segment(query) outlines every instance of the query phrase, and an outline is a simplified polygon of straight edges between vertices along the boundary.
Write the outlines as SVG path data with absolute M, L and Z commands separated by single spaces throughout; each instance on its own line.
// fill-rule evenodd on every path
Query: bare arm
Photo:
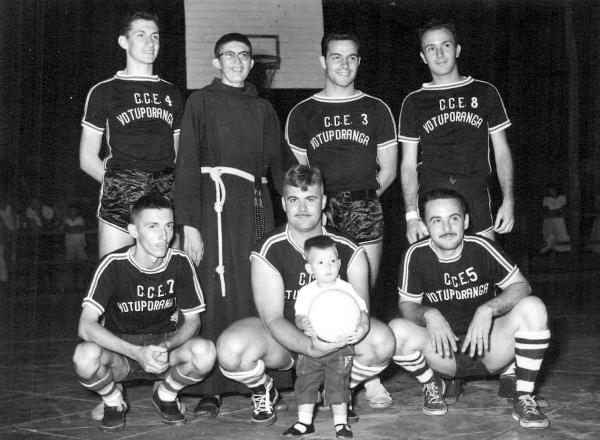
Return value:
M 398 148 L 397 144 L 382 149 L 378 149 L 377 156 L 377 161 L 380 169 L 377 175 L 377 180 L 381 188 L 377 190 L 377 195 L 380 196 L 392 183 L 396 177 L 397 168 Z
M 513 170 L 513 165 L 512 156 L 508 144 L 505 131 L 501 130 L 490 135 L 492 140 L 493 146 L 497 173 L 503 196 L 503 201 L 498 211 L 494 226 L 494 231 L 502 234 L 510 232 L 513 228 L 514 222 Z
M 168 350 L 170 351 L 184 344 L 193 337 L 197 335 L 199 329 L 201 324 L 200 314 L 198 313 L 188 315 L 183 315 L 184 322 L 180 325 L 175 333 L 167 340 L 164 343 Z
M 200 231 L 194 227 L 187 225 L 183 225 L 184 246 L 184 250 L 190 257 L 196 266 L 198 266 L 203 256 L 204 251 L 203 242 Z
M 402 142 L 401 180 L 404 202 L 405 200 L 405 209 L 406 213 L 411 212 L 418 212 L 418 185 L 417 162 L 418 142 Z M 428 233 L 423 223 L 420 219 L 416 218 L 407 221 L 407 239 L 411 244 L 428 235 Z
M 81 312 L 78 329 L 78 335 L 86 341 L 95 343 L 103 348 L 123 355 L 136 360 L 148 372 L 159 373 L 167 369 L 169 365 L 164 355 L 167 351 L 167 348 L 162 346 L 138 346 L 123 340 L 108 330 L 98 323 L 99 314 L 92 306 L 84 306 Z
M 173 136 L 173 142 L 175 157 L 175 161 L 177 158 L 179 144 L 179 141 L 180 133 L 174 133 Z
M 365 252 L 361 252 L 356 255 L 351 265 L 348 269 L 347 275 L 348 281 L 352 286 L 356 292 L 365 302 L 368 311 L 370 308 L 370 297 L 369 293 L 370 289 L 369 280 L 369 268 L 367 258 Z M 370 324 L 369 315 L 363 311 L 361 314 L 361 319 L 356 333 L 350 338 L 349 343 L 354 344 L 360 341 L 366 336 L 370 329 Z
M 267 330 L 273 338 L 289 351 L 304 354 L 308 356 L 318 358 L 330 353 L 344 346 L 346 342 L 340 343 L 327 343 L 319 340 L 315 337 L 311 338 L 304 334 L 291 322 L 284 317 L 284 285 L 281 276 L 272 269 L 261 259 L 252 256 L 251 263 L 251 276 L 254 301 L 261 320 Z
M 527 296 L 531 293 L 531 288 L 528 282 L 519 271 L 512 283 L 504 288 L 501 294 L 490 300 L 478 307 L 470 323 L 461 351 L 465 352 L 470 345 L 470 356 L 474 356 L 475 352 L 480 355 L 489 348 L 489 338 L 492 326 L 493 318 L 501 316 L 509 312 L 523 298 Z
M 79 156 L 81 169 L 95 180 L 101 183 L 104 175 L 104 165 L 99 156 L 102 142 L 102 133 L 97 132 L 83 125 L 80 141 Z

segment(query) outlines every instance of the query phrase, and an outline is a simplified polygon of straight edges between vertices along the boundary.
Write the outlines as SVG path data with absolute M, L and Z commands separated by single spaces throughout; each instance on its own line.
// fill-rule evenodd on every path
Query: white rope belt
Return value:
M 237 176 L 254 183 L 255 179 L 253 175 L 237 168 L 216 166 L 218 167 L 201 167 L 201 174 L 209 174 L 215 185 L 215 198 L 214 209 L 217 214 L 218 238 L 218 253 L 219 263 L 215 270 L 219 275 L 221 287 L 222 296 L 226 297 L 226 291 L 224 274 L 225 270 L 223 259 L 222 215 L 222 213 L 226 198 L 226 191 L 225 186 L 221 178 L 221 174 L 229 174 Z M 261 183 L 267 183 L 268 181 L 266 177 L 261 177 Z

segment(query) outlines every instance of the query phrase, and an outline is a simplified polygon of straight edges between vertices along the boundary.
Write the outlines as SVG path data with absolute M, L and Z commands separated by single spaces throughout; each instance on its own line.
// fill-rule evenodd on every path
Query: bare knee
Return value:
M 388 324 L 395 338 L 395 355 L 407 355 L 412 353 L 416 350 L 422 351 L 419 342 L 421 338 L 417 336 L 416 329 L 417 331 L 417 326 L 408 320 L 402 318 L 398 318 L 393 320 Z
M 518 319 L 518 327 L 523 330 L 542 330 L 547 328 L 547 323 L 548 319 L 546 307 L 540 298 L 530 295 L 523 298 L 517 303 L 513 309 L 513 311 Z
M 239 327 L 235 329 L 226 329 L 220 336 L 217 341 L 216 348 L 217 356 L 219 360 L 219 364 L 226 370 L 231 371 L 238 371 L 245 357 L 250 343 L 242 328 Z
M 193 366 L 197 373 L 201 375 L 206 375 L 213 368 L 217 355 L 215 346 L 213 342 L 209 340 L 200 338 L 195 338 L 190 346 L 191 360 Z
M 83 378 L 91 378 L 99 368 L 101 364 L 102 348 L 94 342 L 84 342 L 77 345 L 73 357 L 73 362 L 76 374 Z

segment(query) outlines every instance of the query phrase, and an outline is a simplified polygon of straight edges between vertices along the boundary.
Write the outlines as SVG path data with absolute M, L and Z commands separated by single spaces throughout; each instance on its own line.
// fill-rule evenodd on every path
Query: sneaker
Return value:
M 447 405 L 452 405 L 456 403 L 464 390 L 464 379 L 444 379 L 445 390 L 444 395 L 444 399 Z
M 521 427 L 539 429 L 545 428 L 549 425 L 549 421 L 545 415 L 541 412 L 540 412 L 534 399 L 530 394 L 520 394 L 522 395 L 515 396 L 512 417 L 519 422 Z
M 353 434 L 351 428 L 349 424 L 337 424 L 339 425 L 335 425 L 336 433 L 336 438 L 353 438 Z
M 381 382 L 378 379 L 371 384 L 367 387 L 369 388 L 365 387 L 365 397 L 369 402 L 369 406 L 372 408 L 377 408 L 381 409 L 391 407 L 394 403 L 392 398 Z
M 165 424 L 174 425 L 182 425 L 186 423 L 186 419 L 185 415 L 181 411 L 181 406 L 177 398 L 173 401 L 165 401 L 161 400 L 158 396 L 157 390 L 153 395 L 152 402 L 154 406 L 157 411 L 161 415 L 161 419 Z
M 279 394 L 276 388 L 273 387 L 273 379 L 267 375 L 267 381 L 262 385 L 251 389 L 252 393 L 252 400 L 254 405 L 254 409 L 251 421 L 253 424 L 266 425 L 271 425 L 278 419 L 273 408 L 279 398 Z
M 122 430 L 125 426 L 125 415 L 128 409 L 125 403 L 121 407 L 104 405 L 103 410 L 103 417 L 100 426 L 100 430 L 107 432 L 113 432 Z
M 347 421 L 350 422 L 355 423 L 359 421 L 359 417 L 356 413 L 353 408 L 352 398 L 351 396 L 350 400 L 347 405 Z
M 194 415 L 207 418 L 215 418 L 220 411 L 221 403 L 221 397 L 217 395 L 205 395 L 200 399 L 198 403 L 194 409 Z
M 515 395 L 516 387 L 516 376 L 513 374 L 508 374 L 504 375 L 501 375 L 499 380 L 498 397 L 508 399 L 514 399 Z
M 434 376 L 432 380 L 423 386 L 424 400 L 423 413 L 427 415 L 443 415 L 447 413 L 447 405 L 444 399 L 445 385 L 443 380 L 436 376 Z
M 297 421 L 289 428 L 283 433 L 283 436 L 301 436 L 310 435 L 316 432 L 312 423 L 309 425 Z

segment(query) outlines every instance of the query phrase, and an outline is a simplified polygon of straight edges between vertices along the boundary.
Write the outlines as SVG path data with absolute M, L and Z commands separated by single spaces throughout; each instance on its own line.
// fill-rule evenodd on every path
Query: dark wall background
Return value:
M 419 59 L 416 28 L 433 16 L 446 17 L 456 21 L 462 51 L 459 65 L 461 73 L 494 83 L 503 97 L 513 124 L 507 132 L 515 161 L 515 181 L 519 224 L 509 240 L 535 246 L 541 223 L 539 207 L 546 182 L 556 183 L 567 193 L 575 170 L 580 173 L 581 208 L 576 205 L 576 215 L 591 212 L 592 193 L 598 190 L 599 96 L 600 80 L 600 2 L 592 0 L 536 1 L 482 0 L 405 1 L 323 0 L 325 30 L 344 29 L 355 32 L 361 41 L 362 63 L 357 81 L 358 87 L 385 100 L 397 116 L 404 96 L 430 79 L 427 68 Z M 22 0 L 16 1 L 0 0 L 0 127 L 0 169 L 2 173 L 2 190 L 21 199 L 31 193 L 54 199 L 65 196 L 84 198 L 94 204 L 99 186 L 80 171 L 78 165 L 78 148 L 81 115 L 87 91 L 95 83 L 112 75 L 124 66 L 124 55 L 116 43 L 119 19 L 127 10 L 141 8 L 158 11 L 161 19 L 161 50 L 155 71 L 185 91 L 185 22 L 183 0 Z M 308 90 L 271 90 L 269 95 L 282 119 L 293 105 L 314 91 Z M 388 212 L 402 218 L 399 183 L 387 194 Z M 572 14 L 576 49 L 567 49 L 568 35 L 565 25 L 567 10 Z M 569 139 L 577 139 L 576 162 L 569 162 Z M 577 56 L 575 77 L 568 67 L 569 56 Z M 569 90 L 576 90 L 578 107 L 568 103 Z M 574 116 L 575 134 L 569 131 L 569 118 Z M 589 227 L 589 221 L 583 218 L 582 231 Z

